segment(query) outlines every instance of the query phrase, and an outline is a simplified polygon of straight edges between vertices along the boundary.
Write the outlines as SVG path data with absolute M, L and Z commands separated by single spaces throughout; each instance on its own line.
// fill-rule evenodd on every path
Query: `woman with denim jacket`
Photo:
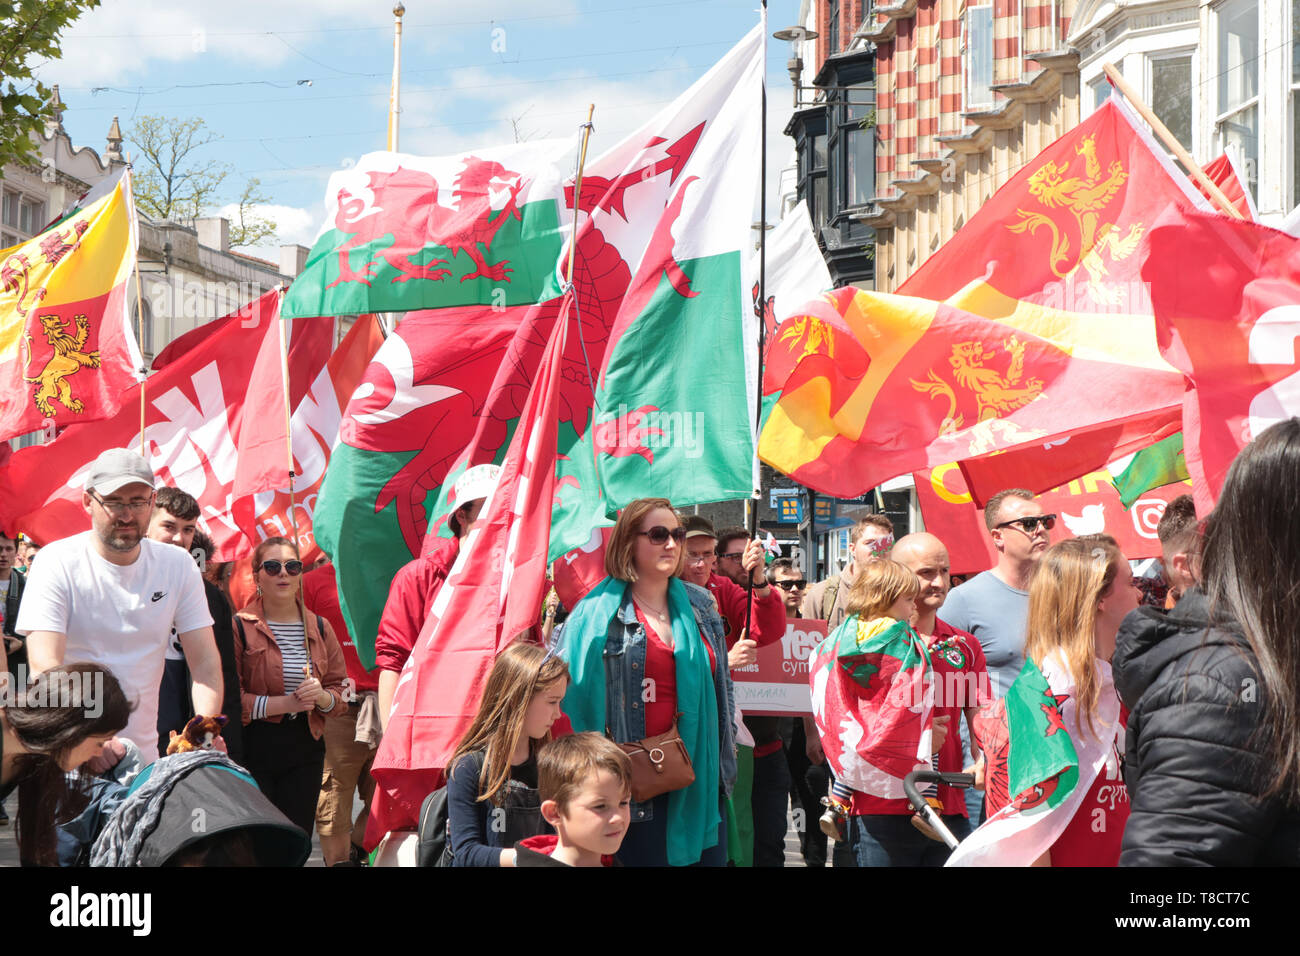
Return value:
M 304 607 L 301 596 L 302 563 L 291 540 L 277 536 L 261 542 L 253 552 L 253 566 L 258 596 L 234 616 L 235 654 L 241 689 L 242 720 L 244 725 L 244 763 L 267 798 L 294 823 L 310 834 L 314 826 L 325 754 L 323 736 L 326 719 L 347 713 L 343 684 L 347 672 L 341 647 L 329 623 Z
M 622 512 L 609 540 L 605 558 L 606 578 L 576 606 L 557 637 L 561 654 L 568 662 L 572 679 L 563 707 L 575 731 L 608 732 L 618 743 L 633 742 L 669 731 L 676 715 L 678 732 L 689 754 L 695 777 L 691 785 L 632 806 L 632 823 L 618 856 L 624 866 L 725 865 L 727 853 L 723 803 L 736 777 L 734 708 L 723 623 L 710 592 L 676 578 L 684 559 L 684 532 L 669 500 L 653 498 L 633 500 Z

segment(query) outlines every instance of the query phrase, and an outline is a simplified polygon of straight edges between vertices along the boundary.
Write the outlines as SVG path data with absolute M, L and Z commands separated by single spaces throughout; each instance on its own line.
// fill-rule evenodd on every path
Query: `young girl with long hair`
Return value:
M 447 805 L 449 831 L 454 866 L 515 866 L 516 842 L 549 831 L 541 816 L 536 758 L 539 748 L 551 739 L 551 727 L 561 715 L 561 705 L 570 681 L 567 664 L 539 645 L 517 642 L 506 648 L 493 663 L 475 718 L 448 760 Z
M 95 663 L 72 663 L 49 669 L 36 677 L 24 693 L 9 685 L 0 717 L 0 800 L 14 789 L 18 790 L 18 838 L 20 858 L 24 864 L 58 866 L 56 826 L 76 816 L 86 807 L 87 795 L 81 783 L 70 779 L 66 774 L 100 753 L 102 745 L 126 727 L 132 708 L 113 673 Z
M 1125 617 L 1138 606 L 1140 595 L 1133 582 L 1130 566 L 1113 538 L 1102 533 L 1061 541 L 1046 551 L 1030 577 L 1025 667 L 1004 698 L 982 715 L 976 726 L 986 757 L 988 821 L 954 852 L 953 861 L 963 865 L 1116 866 L 1129 806 L 1122 778 L 1124 718 L 1110 670 L 1117 633 Z M 1043 766 L 1060 762 L 1059 750 L 1046 750 L 1067 743 L 1074 754 L 1070 766 L 1021 793 L 1010 793 L 1009 750 L 1017 747 L 1018 765 L 1033 763 L 1038 748 Z M 1029 825 L 1012 840 L 997 841 L 1007 817 L 1044 804 L 1050 809 L 1036 810 Z M 1047 723 L 1040 734 L 1010 736 L 1008 716 L 1011 709 Z

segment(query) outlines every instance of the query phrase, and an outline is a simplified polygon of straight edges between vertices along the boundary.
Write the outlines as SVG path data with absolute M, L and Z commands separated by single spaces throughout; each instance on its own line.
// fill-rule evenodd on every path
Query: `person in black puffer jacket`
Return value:
M 1300 694 L 1296 672 L 1300 659 L 1300 527 L 1291 511 L 1300 496 L 1300 419 L 1292 418 L 1268 429 L 1238 456 L 1229 472 L 1216 510 L 1208 519 L 1203 542 L 1202 587 L 1188 592 L 1169 614 L 1139 607 L 1121 625 L 1114 660 L 1115 687 L 1130 712 L 1127 727 L 1126 777 L 1132 808 L 1123 839 L 1120 865 L 1300 865 Z

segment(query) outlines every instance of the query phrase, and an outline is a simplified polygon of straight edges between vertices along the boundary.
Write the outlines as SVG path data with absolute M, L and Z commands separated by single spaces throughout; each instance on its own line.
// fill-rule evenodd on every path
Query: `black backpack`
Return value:
M 454 854 L 450 840 L 447 790 L 445 785 L 429 794 L 421 805 L 417 830 L 417 867 L 449 867 L 453 866 Z M 484 752 L 478 751 L 465 755 L 464 759 L 472 762 L 472 772 L 476 775 L 481 775 L 484 759 Z

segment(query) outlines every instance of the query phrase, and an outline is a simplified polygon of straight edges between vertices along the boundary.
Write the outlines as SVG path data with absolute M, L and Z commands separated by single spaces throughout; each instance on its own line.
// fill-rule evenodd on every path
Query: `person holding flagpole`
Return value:
M 723 866 L 727 857 L 725 818 L 721 808 L 736 779 L 734 704 L 723 624 L 712 594 L 677 577 L 683 566 L 685 533 L 670 502 L 660 497 L 632 500 L 621 513 L 610 538 L 605 557 L 607 577 L 580 602 L 557 634 L 559 653 L 568 663 L 572 678 L 563 706 L 575 732 L 608 732 L 618 744 L 634 744 L 675 731 L 685 747 L 694 779 L 688 785 L 632 803 L 632 823 L 617 858 L 626 866 Z

